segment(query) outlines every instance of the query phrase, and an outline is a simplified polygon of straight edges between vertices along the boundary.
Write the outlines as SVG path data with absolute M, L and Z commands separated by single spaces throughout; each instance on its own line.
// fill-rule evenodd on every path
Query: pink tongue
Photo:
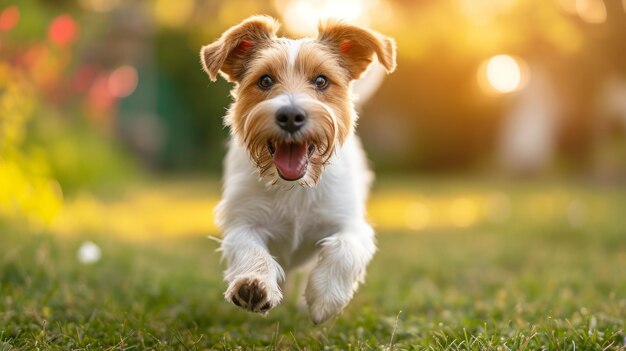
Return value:
M 307 154 L 307 143 L 281 143 L 276 146 L 276 150 L 273 157 L 273 160 L 281 176 L 287 180 L 297 180 L 303 175 L 307 162 L 308 155 Z

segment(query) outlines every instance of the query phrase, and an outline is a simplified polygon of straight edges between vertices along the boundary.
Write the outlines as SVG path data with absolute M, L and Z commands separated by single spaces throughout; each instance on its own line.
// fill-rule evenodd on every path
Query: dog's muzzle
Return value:
M 268 148 L 272 156 L 273 161 L 280 177 L 289 181 L 294 181 L 300 179 L 306 174 L 309 158 L 314 150 L 314 146 L 305 141 L 297 141 L 282 141 L 276 142 L 268 141 Z M 306 125 L 307 121 L 307 112 L 294 104 L 281 107 L 276 111 L 275 122 L 281 129 L 292 137 Z
M 294 133 L 298 131 L 306 124 L 307 120 L 307 116 L 306 111 L 296 106 L 291 105 L 279 108 L 276 113 L 276 122 L 279 127 L 283 130 L 289 133 Z

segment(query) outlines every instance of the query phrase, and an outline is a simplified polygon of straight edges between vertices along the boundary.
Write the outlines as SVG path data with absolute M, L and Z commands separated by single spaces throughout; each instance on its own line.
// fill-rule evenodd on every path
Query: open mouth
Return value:
M 272 141 L 268 141 L 268 149 L 272 157 L 275 166 L 280 177 L 288 181 L 294 181 L 303 177 L 306 173 L 307 168 L 310 156 L 313 154 L 315 148 L 314 145 L 310 145 L 306 142 L 297 143 L 295 142 L 283 142 L 273 143 Z

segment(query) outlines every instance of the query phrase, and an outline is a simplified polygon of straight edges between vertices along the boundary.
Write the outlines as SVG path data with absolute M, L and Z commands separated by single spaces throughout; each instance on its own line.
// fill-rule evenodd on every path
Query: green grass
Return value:
M 78 237 L 61 237 L 47 233 L 35 234 L 2 228 L 0 235 L 0 350 L 111 350 L 300 349 L 357 350 L 361 349 L 432 350 L 625 350 L 626 292 L 626 191 L 619 189 L 550 183 L 499 185 L 498 190 L 511 194 L 512 208 L 525 207 L 525 194 L 530 191 L 545 193 L 556 188 L 601 209 L 601 220 L 590 219 L 583 227 L 571 227 L 561 217 L 534 222 L 531 214 L 515 214 L 504 224 L 481 223 L 466 229 L 428 228 L 418 232 L 403 231 L 378 233 L 379 251 L 369 268 L 367 281 L 341 316 L 332 322 L 315 327 L 298 307 L 293 293 L 266 318 L 244 312 L 222 300 L 224 286 L 216 244 L 202 235 L 137 241 L 109 236 L 105 233 L 84 233 Z M 492 184 L 430 182 L 426 185 L 403 183 L 402 187 L 425 188 L 424 197 L 471 188 L 478 193 L 491 191 Z M 75 258 L 78 245 L 86 239 L 97 242 L 103 250 L 103 260 L 93 265 L 80 265 Z M 382 185 L 378 192 L 393 191 L 394 185 Z

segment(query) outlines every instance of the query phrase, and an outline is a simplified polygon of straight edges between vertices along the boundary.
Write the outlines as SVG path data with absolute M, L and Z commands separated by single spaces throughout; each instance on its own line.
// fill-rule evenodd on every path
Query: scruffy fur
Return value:
M 223 197 L 217 209 L 218 224 L 223 231 L 221 250 L 228 265 L 224 275 L 228 286 L 225 299 L 246 310 L 264 314 L 281 302 L 286 272 L 315 258 L 316 264 L 309 276 L 305 292 L 306 302 L 313 322 L 320 323 L 339 313 L 350 301 L 359 283 L 363 281 L 366 267 L 375 252 L 374 232 L 365 219 L 365 203 L 372 177 L 359 141 L 354 132 L 357 117 L 351 95 L 352 81 L 359 78 L 376 57 L 387 72 L 395 70 L 395 44 L 393 40 L 376 32 L 334 20 L 320 22 L 318 38 L 290 39 L 275 36 L 280 24 L 270 17 L 254 16 L 229 29 L 215 42 L 202 48 L 200 55 L 203 67 L 211 80 L 217 80 L 218 73 L 235 85 L 231 93 L 234 99 L 223 121 L 232 133 L 225 164 Z M 275 163 L 274 147 L 286 144 L 307 146 L 308 154 L 302 176 L 297 179 L 284 180 Z M 296 132 L 287 132 L 277 125 L 277 111 L 283 106 L 296 106 L 306 113 L 306 124 Z M 261 89 L 258 81 L 267 74 L 274 81 L 270 89 Z M 315 79 L 321 75 L 327 79 L 328 85 L 323 90 L 316 88 Z

